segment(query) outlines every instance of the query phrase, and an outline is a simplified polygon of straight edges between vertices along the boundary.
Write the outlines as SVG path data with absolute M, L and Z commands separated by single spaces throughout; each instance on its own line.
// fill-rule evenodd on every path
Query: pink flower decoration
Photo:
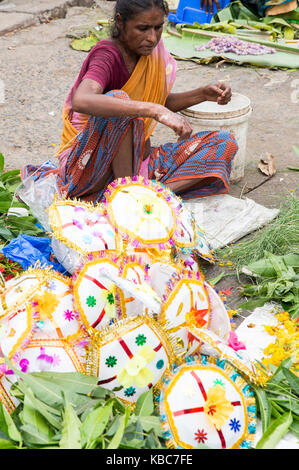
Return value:
M 6 364 L 1 364 L 0 367 L 0 372 L 1 374 L 10 375 L 14 374 L 13 370 L 9 369 L 8 368 Z
M 61 363 L 61 359 L 58 355 L 54 354 L 53 355 L 52 359 L 53 363 L 53 367 L 57 366 Z
M 184 262 L 185 266 L 191 267 L 194 263 L 194 261 L 189 260 L 185 260 Z
M 76 317 L 75 316 L 72 311 L 71 312 L 68 308 L 64 313 L 65 320 L 71 321 L 72 320 Z
M 228 345 L 233 349 L 236 351 L 243 349 L 246 349 L 246 347 L 244 343 L 238 340 L 237 334 L 233 331 L 230 331 L 229 334 Z
M 81 223 L 77 220 L 73 219 L 73 225 L 77 227 L 81 230 L 83 230 L 83 227 Z
M 29 367 L 29 362 L 26 358 L 20 360 L 19 365 L 20 367 L 22 372 L 25 373 L 26 373 Z
M 37 358 L 39 360 L 43 360 L 47 362 L 48 363 L 53 363 L 53 357 L 49 355 L 45 354 L 45 348 L 41 347 L 40 349 L 41 353 Z

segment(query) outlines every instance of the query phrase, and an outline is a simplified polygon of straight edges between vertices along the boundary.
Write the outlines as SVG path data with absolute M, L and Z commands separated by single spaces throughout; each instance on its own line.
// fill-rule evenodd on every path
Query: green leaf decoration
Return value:
M 54 408 L 41 401 L 35 397 L 30 388 L 29 388 L 24 384 L 18 386 L 23 387 L 24 397 L 24 405 L 27 399 L 27 404 L 31 403 L 31 407 L 38 411 L 51 426 L 56 429 L 60 429 L 61 425 L 61 420 L 57 416 L 57 414 L 60 418 L 60 412 Z
M 266 392 L 260 388 L 257 387 L 253 387 L 257 398 L 262 425 L 262 429 L 264 433 L 265 432 L 269 425 L 271 420 L 271 403 L 268 398 Z
M 8 440 L 0 438 L 0 449 L 17 449 L 18 447 L 12 442 Z
M 299 396 L 299 378 L 287 368 L 283 367 L 282 370 L 282 371 L 290 386 L 294 393 Z
M 23 234 L 35 236 L 46 236 L 45 232 L 37 226 L 37 219 L 31 215 L 30 209 L 24 202 L 19 202 L 15 195 L 17 189 L 21 183 L 20 170 L 16 169 L 4 172 L 5 163 L 3 154 L 0 153 L 0 243 L 9 242 L 22 233 Z M 10 214 L 8 218 L 7 216 L 8 210 L 14 208 L 19 208 L 19 207 L 27 209 L 29 215 L 26 217 L 19 217 Z
M 112 413 L 113 404 L 110 400 L 105 406 L 100 406 L 89 413 L 84 421 L 81 426 L 81 434 L 82 444 L 83 448 L 90 449 L 95 447 L 97 441 L 101 436 L 107 424 Z
M 271 387 L 271 385 L 279 384 L 284 379 L 285 375 L 283 372 L 283 369 L 288 368 L 289 368 L 292 366 L 293 362 L 292 358 L 288 358 L 281 362 L 281 363 L 277 369 L 275 371 L 270 379 L 267 383 L 268 387 L 272 388 Z
M 59 447 L 63 449 L 81 449 L 81 434 L 80 432 L 81 422 L 74 410 L 74 409 L 67 399 L 64 410 L 64 415 L 61 434 L 62 436 L 59 443 Z
M 25 441 L 31 444 L 40 445 L 46 445 L 51 444 L 54 433 L 48 425 L 47 421 L 39 412 L 35 407 L 36 402 L 31 399 L 32 395 L 29 390 L 25 395 L 24 400 L 24 404 L 22 412 L 20 414 L 20 419 L 23 424 L 21 428 L 23 432 L 24 438 Z
M 289 429 L 297 438 L 298 440 L 299 438 L 299 421 L 297 421 L 293 420 L 292 424 L 291 424 Z
M 12 180 L 19 179 L 20 182 L 20 170 L 16 169 L 17 170 L 10 170 L 2 174 L 0 178 L 3 183 L 6 183 Z
M 65 390 L 72 392 L 89 395 L 95 388 L 97 386 L 98 378 L 93 376 L 86 375 L 82 373 L 72 373 L 46 372 L 34 373 L 32 374 L 34 377 L 49 381 L 59 386 Z
M 38 428 L 33 425 L 29 424 L 26 424 L 21 426 L 22 435 L 24 436 L 24 440 L 30 449 L 30 447 L 32 447 L 47 446 L 55 444 L 55 441 L 51 440 L 48 433 L 46 434 L 42 433 Z
M 160 419 L 158 416 L 154 416 L 148 415 L 150 416 L 140 416 L 139 419 L 144 431 L 149 432 L 153 430 L 155 431 L 158 436 L 162 436 L 162 431 Z
M 12 418 L 7 411 L 1 401 L 0 404 L 0 428 L 3 433 L 9 438 L 13 441 L 17 442 L 20 444 L 22 443 L 22 439 L 21 435 L 16 426 Z
M 2 226 L 0 226 L 0 237 L 4 238 L 3 239 L 8 241 L 14 238 L 14 236 L 10 230 L 6 227 Z M 1 203 L 0 205 L 1 207 Z
M 38 398 L 43 402 L 49 405 L 54 407 L 61 408 L 63 404 L 62 389 L 55 384 L 41 378 L 34 377 L 33 375 L 21 372 L 12 365 L 10 361 L 6 357 L 5 361 L 9 366 L 9 368 L 13 370 L 17 376 L 21 377 L 22 379 L 28 386 L 36 396 Z
M 11 393 L 19 398 L 20 404 L 10 416 L 1 403 L 0 424 L 0 448 L 59 449 L 105 449 L 166 448 L 163 439 L 158 416 L 146 415 L 154 412 L 152 392 L 144 394 L 139 401 L 138 406 L 140 416 L 131 413 L 131 405 L 125 405 L 110 391 L 96 385 L 98 377 L 92 377 L 77 373 L 60 373 L 44 372 L 23 374 L 19 372 L 20 379 L 11 386 Z M 12 368 L 9 359 L 6 363 Z
M 131 407 L 127 406 L 125 410 L 125 414 L 120 418 L 119 422 L 119 426 L 108 446 L 107 449 L 115 449 L 119 448 L 122 438 L 130 416 L 131 411 Z
M 264 433 L 262 437 L 256 445 L 256 449 L 274 449 L 281 439 L 288 431 L 292 423 L 293 419 L 291 413 L 284 413 L 282 416 L 273 421 Z
M 135 415 L 138 416 L 148 416 L 152 414 L 154 410 L 153 398 L 152 389 L 149 390 L 149 391 L 142 394 L 138 399 L 136 403 L 135 411 Z

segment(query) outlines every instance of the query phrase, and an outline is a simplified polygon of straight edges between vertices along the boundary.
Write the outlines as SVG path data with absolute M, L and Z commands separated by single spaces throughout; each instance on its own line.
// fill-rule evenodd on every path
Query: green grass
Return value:
M 216 255 L 219 260 L 226 260 L 229 258 L 233 265 L 237 270 L 250 263 L 263 258 L 265 250 L 276 255 L 295 254 L 299 254 L 299 200 L 293 195 L 287 197 L 285 201 L 281 206 L 279 215 L 270 223 L 264 227 L 256 231 L 250 238 L 233 245 L 221 249 L 216 251 Z

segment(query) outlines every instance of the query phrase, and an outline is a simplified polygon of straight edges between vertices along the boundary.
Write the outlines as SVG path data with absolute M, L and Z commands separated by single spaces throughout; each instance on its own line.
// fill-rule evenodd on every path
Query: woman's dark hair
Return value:
M 120 15 L 124 25 L 125 25 L 127 21 L 134 17 L 135 15 L 145 11 L 149 10 L 154 7 L 160 8 L 167 16 L 169 12 L 167 1 L 163 0 L 117 0 L 114 12 L 114 23 L 112 27 L 111 34 L 114 39 L 116 39 L 120 36 L 120 32 L 117 26 L 116 21 L 116 16 Z

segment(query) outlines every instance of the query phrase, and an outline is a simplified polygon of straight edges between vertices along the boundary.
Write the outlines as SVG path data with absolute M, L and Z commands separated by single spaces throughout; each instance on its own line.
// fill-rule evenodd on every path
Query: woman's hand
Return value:
M 232 94 L 231 89 L 228 85 L 222 82 L 217 82 L 216 84 L 208 85 L 204 87 L 203 91 L 205 98 L 206 101 L 214 101 L 221 105 L 224 105 L 228 103 L 231 99 Z
M 182 140 L 187 139 L 191 136 L 193 132 L 193 128 L 184 116 L 171 111 L 163 106 L 159 105 L 155 105 L 158 107 L 155 110 L 155 119 L 159 122 L 171 128 L 179 138 L 178 137 L 178 141 Z
M 206 13 L 213 13 L 213 0 L 201 0 L 201 9 L 205 9 Z M 214 0 L 215 5 L 216 3 L 217 11 L 220 9 L 220 5 L 218 0 Z

